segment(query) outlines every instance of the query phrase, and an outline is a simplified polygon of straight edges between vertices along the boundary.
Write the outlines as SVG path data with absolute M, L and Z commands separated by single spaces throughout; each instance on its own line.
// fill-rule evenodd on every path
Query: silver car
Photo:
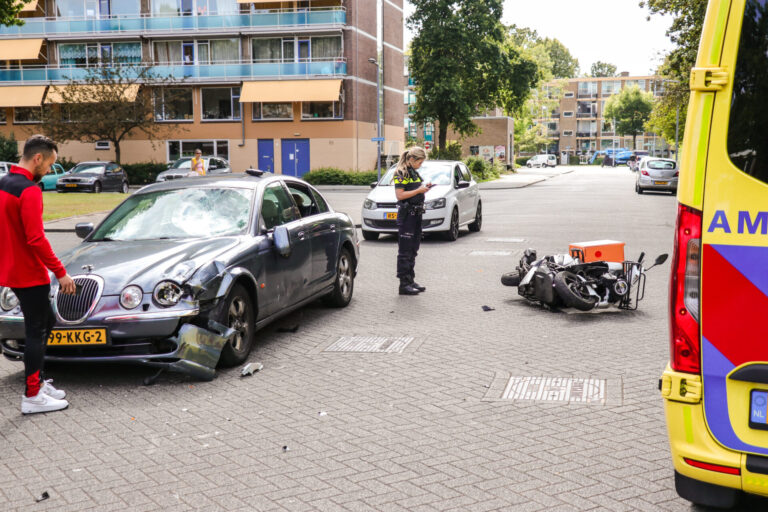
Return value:
M 453 241 L 458 238 L 460 227 L 466 225 L 471 232 L 480 231 L 482 223 L 482 205 L 478 185 L 466 165 L 459 161 L 436 161 L 430 160 L 424 162 L 418 171 L 425 183 L 430 182 L 435 185 L 426 193 L 425 202 L 426 211 L 422 218 L 422 225 L 424 233 L 439 232 L 448 240 Z M 362 229 L 364 240 L 376 240 L 380 234 L 397 233 L 397 201 L 393 184 L 393 178 L 396 167 L 392 167 L 382 178 L 380 182 L 372 184 L 373 189 L 364 202 L 362 210 Z
M 647 190 L 652 191 L 668 191 L 676 194 L 678 184 L 679 174 L 679 170 L 675 161 L 670 159 L 650 157 L 645 157 L 640 160 L 638 165 L 635 191 L 640 194 Z
M 179 179 L 189 177 L 198 177 L 199 175 L 191 170 L 191 157 L 184 157 L 173 162 L 167 170 L 160 173 L 156 178 L 156 182 L 161 182 L 174 179 Z M 219 157 L 203 157 L 206 174 L 211 175 L 229 174 L 232 172 L 231 167 L 228 161 Z

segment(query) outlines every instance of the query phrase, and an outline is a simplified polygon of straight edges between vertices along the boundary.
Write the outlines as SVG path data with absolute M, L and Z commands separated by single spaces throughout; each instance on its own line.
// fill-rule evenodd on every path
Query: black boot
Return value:
M 401 281 L 399 289 L 399 295 L 415 295 L 419 294 L 419 290 L 414 287 L 410 282 L 406 281 Z
M 426 289 L 426 287 L 420 285 L 414 281 L 413 280 L 410 284 L 411 286 L 420 292 L 424 292 Z

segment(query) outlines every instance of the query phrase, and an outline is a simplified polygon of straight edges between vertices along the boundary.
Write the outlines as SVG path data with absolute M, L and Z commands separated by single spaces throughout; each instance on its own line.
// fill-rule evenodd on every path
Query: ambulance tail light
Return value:
M 681 204 L 678 209 L 675 240 L 670 281 L 670 363 L 673 370 L 690 373 L 700 373 L 699 301 L 702 212 Z

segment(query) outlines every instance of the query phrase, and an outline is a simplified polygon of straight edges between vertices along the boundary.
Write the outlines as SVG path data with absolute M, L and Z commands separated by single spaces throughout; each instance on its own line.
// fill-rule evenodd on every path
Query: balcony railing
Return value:
M 579 138 L 593 138 L 597 136 L 597 132 L 577 132 L 576 135 Z
M 142 76 L 163 78 L 171 76 L 177 79 L 192 82 L 197 82 L 267 78 L 323 76 L 346 76 L 346 61 L 343 57 L 331 60 L 302 62 L 238 62 L 197 65 L 171 64 L 143 64 L 126 66 L 119 76 L 130 79 Z M 81 67 L 25 66 L 20 68 L 0 69 L 0 83 L 42 84 L 67 82 L 71 80 L 83 80 L 92 75 L 92 69 Z
M 577 96 L 579 97 L 577 98 L 597 98 L 598 95 L 596 91 L 594 92 L 579 92 Z
M 560 135 L 560 132 L 558 131 L 550 131 L 546 134 L 548 138 L 552 138 L 559 139 Z
M 585 112 L 586 113 L 581 112 L 577 112 L 576 115 L 577 118 L 596 118 L 597 116 L 597 114 L 595 113 Z
M 326 25 L 340 26 L 346 24 L 346 12 L 344 7 L 332 7 L 330 8 L 312 8 L 306 11 L 284 10 L 273 10 L 257 13 L 189 16 L 170 16 L 146 15 L 111 17 L 83 18 L 24 18 L 25 24 L 21 26 L 0 26 L 0 38 L 9 38 L 23 36 L 54 37 L 74 37 L 86 34 L 106 33 L 110 35 L 121 34 L 164 33 L 181 30 L 191 30 L 213 32 L 223 32 L 236 29 L 243 32 L 260 32 L 269 27 L 300 27 Z

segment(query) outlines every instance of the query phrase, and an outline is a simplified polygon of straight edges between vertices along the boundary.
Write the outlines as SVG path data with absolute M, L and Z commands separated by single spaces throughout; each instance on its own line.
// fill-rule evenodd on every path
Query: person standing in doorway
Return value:
M 196 148 L 194 156 L 191 161 L 191 170 L 201 176 L 206 175 L 205 162 L 202 156 L 202 152 L 200 148 Z
M 424 183 L 418 171 L 426 157 L 426 152 L 421 147 L 412 147 L 401 155 L 393 178 L 398 208 L 397 219 L 398 235 L 397 276 L 400 280 L 399 295 L 415 295 L 427 289 L 416 283 L 414 270 L 416 257 L 419 249 L 422 235 L 422 216 L 424 212 L 425 193 L 432 187 L 431 183 Z
M 60 293 L 75 294 L 76 285 L 52 249 L 44 233 L 42 213 L 43 209 L 42 193 L 37 184 L 50 170 L 57 157 L 57 144 L 49 138 L 42 135 L 34 135 L 25 142 L 22 158 L 0 181 L 0 248 L 0 286 L 10 288 L 18 302 L 24 317 L 25 332 L 24 360 L 26 388 L 21 404 L 22 414 L 42 413 L 64 409 L 69 405 L 65 399 L 66 393 L 53 387 L 51 380 L 43 380 L 43 371 L 46 343 L 55 321 L 50 300 L 50 283 L 49 270 L 56 276 L 60 285 Z

